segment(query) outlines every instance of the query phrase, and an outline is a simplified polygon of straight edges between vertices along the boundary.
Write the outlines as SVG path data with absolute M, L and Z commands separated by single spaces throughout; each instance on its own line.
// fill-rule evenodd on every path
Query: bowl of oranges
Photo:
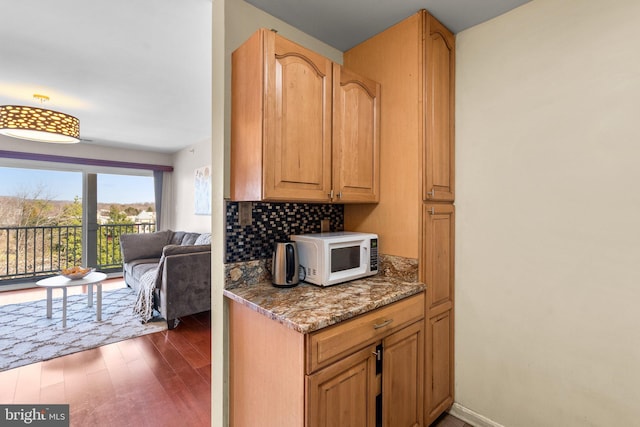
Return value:
M 65 268 L 61 270 L 60 274 L 65 277 L 72 280 L 78 280 L 83 278 L 95 270 L 94 268 L 88 268 L 90 267 L 85 268 L 80 266 L 76 266 L 69 268 Z

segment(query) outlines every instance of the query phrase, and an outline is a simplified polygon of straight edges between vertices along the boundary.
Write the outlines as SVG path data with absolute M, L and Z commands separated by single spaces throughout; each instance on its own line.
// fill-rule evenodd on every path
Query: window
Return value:
M 90 171 L 71 171 L 0 166 L 0 256 L 0 284 L 27 280 L 56 273 L 62 268 L 77 265 L 95 266 L 104 271 L 121 271 L 119 237 L 122 233 L 155 231 L 156 217 L 154 190 L 154 172 L 149 170 L 137 171 L 138 175 L 115 173 L 94 173 Z M 87 194 L 87 200 L 83 200 L 83 194 Z M 83 191 L 83 185 L 87 185 L 87 189 Z

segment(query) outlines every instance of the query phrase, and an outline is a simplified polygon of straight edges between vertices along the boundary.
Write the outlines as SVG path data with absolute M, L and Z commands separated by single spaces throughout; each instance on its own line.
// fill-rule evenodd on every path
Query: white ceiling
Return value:
M 210 138 L 211 102 L 211 22 L 212 5 L 210 0 L 0 0 L 2 23 L 0 27 L 0 105 L 14 104 L 40 106 L 74 115 L 80 119 L 81 138 L 87 143 L 165 152 L 173 152 L 190 145 Z M 51 97 L 48 103 L 40 104 L 32 98 L 35 92 Z
M 357 0 L 247 0 L 247 2 L 273 15 L 336 48 L 345 51 L 421 9 L 426 9 L 454 33 L 458 32 L 502 14 L 531 0 Z
M 74 115 L 80 119 L 83 143 L 171 153 L 210 138 L 211 98 L 211 0 L 0 0 L 3 21 L 0 29 L 0 104 L 36 105 Z M 344 51 L 420 9 L 426 8 L 453 31 L 457 32 L 503 13 L 529 0 L 248 0 L 254 5 L 338 49 Z M 52 99 L 42 106 L 32 98 L 34 93 L 47 95 Z

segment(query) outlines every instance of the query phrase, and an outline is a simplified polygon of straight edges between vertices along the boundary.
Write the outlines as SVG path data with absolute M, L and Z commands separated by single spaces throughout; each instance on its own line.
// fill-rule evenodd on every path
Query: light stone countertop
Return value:
M 323 287 L 302 283 L 292 288 L 278 288 L 266 281 L 248 285 L 240 285 L 224 291 L 225 296 L 254 310 L 292 329 L 302 333 L 309 333 L 351 318 L 424 291 L 426 287 L 423 283 L 405 281 L 391 277 L 377 275 L 328 287 Z

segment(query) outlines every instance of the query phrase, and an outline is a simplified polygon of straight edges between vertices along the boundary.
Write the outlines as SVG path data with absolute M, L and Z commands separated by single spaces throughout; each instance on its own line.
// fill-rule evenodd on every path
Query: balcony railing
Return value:
M 59 273 L 61 269 L 83 264 L 82 226 L 76 225 L 66 226 L 8 227 L 0 227 L 0 285 L 10 283 L 33 280 Z M 131 233 L 147 233 L 155 231 L 155 223 L 136 223 L 134 224 L 106 224 L 98 225 L 96 232 L 96 265 L 90 265 L 102 271 L 116 271 L 122 269 L 122 261 L 120 247 L 120 235 Z

